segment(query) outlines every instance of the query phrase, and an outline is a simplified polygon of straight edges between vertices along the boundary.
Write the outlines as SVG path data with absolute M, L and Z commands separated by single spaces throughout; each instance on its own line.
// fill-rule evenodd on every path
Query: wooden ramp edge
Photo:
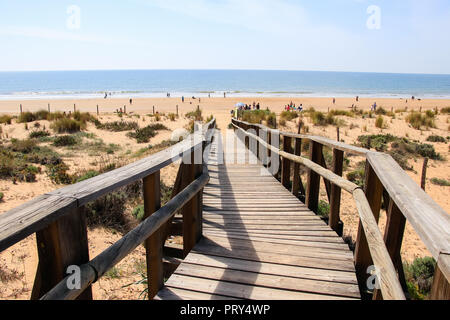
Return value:
M 168 280 L 155 298 L 159 300 L 227 300 L 231 299 L 278 300 L 316 300 L 361 299 L 356 277 L 352 253 L 342 239 L 325 223 L 287 190 L 260 164 L 219 164 L 218 159 L 221 141 L 219 136 L 212 145 L 209 168 L 211 178 L 203 193 L 203 238 L 184 260 Z M 226 157 L 235 157 L 236 148 L 234 152 L 226 153 Z

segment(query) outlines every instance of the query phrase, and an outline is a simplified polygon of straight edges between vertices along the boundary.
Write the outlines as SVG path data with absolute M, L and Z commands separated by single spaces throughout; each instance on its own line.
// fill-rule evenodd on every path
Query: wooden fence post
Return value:
M 334 184 L 331 184 L 330 199 L 330 207 L 329 224 L 332 229 L 337 232 L 338 236 L 342 236 L 343 232 L 343 224 L 340 218 L 341 188 Z M 336 175 L 342 176 L 343 168 L 343 164 L 344 152 L 337 149 L 333 149 L 333 166 L 332 170 Z
M 295 162 L 294 163 L 294 168 L 292 190 L 292 194 L 298 198 L 299 194 L 300 188 L 303 188 L 300 175 L 300 164 Z M 295 138 L 294 154 L 298 156 L 301 156 L 301 150 L 302 142 L 301 138 Z
M 146 252 L 147 271 L 148 293 L 148 297 L 150 301 L 152 299 L 164 285 L 163 255 L 164 237 L 164 228 L 161 228 L 145 241 Z M 144 217 L 145 219 L 149 217 L 155 212 L 161 208 L 160 183 L 160 171 L 157 172 L 143 179 L 144 211 Z
M 50 109 L 50 103 L 48 103 L 48 111 L 50 114 L 51 110 L 50 112 L 51 107 Z
M 402 213 L 394 202 L 390 199 L 387 210 L 387 219 L 384 236 L 384 240 L 388 251 L 392 261 L 397 270 L 399 275 L 400 281 L 404 290 L 407 290 L 405 281 L 401 256 L 401 249 L 404 232 L 405 229 L 406 219 Z M 382 299 L 381 291 L 376 289 L 374 292 L 373 300 L 377 300 Z
M 422 171 L 421 182 L 421 187 L 425 192 L 426 183 L 427 167 L 429 159 L 427 157 L 425 158 L 424 159 Z
M 442 253 L 438 259 L 437 264 L 435 271 L 432 288 L 431 293 L 431 300 L 450 300 L 450 284 L 448 280 L 442 270 L 444 270 L 444 266 L 447 266 L 447 276 L 448 274 L 448 268 L 450 261 L 450 255 Z
M 367 270 L 369 266 L 373 265 L 373 262 L 370 253 L 367 241 L 361 222 L 360 221 L 357 235 L 355 251 L 355 265 L 356 273 L 360 289 L 361 295 L 363 299 L 371 299 L 371 294 L 367 291 L 366 282 L 368 277 Z M 367 160 L 366 164 L 365 175 L 365 193 L 369 204 L 376 220 L 378 222 L 381 206 L 381 202 L 383 190 L 383 186 Z
M 39 262 L 32 292 L 31 299 L 35 300 L 39 299 L 67 276 L 66 272 L 68 267 L 74 265 L 79 266 L 85 263 L 89 262 L 89 252 L 87 234 L 86 219 L 84 207 L 80 207 L 61 217 L 46 228 L 36 233 Z M 89 286 L 76 300 L 92 300 L 92 290 Z
M 96 108 L 97 110 L 97 115 L 99 115 L 99 108 L 98 104 Z
M 312 170 L 308 168 L 308 173 L 306 195 L 306 206 L 312 211 L 316 213 L 318 210 L 320 182 L 320 176 Z M 321 159 L 323 146 L 321 144 L 311 140 L 310 141 L 309 151 L 310 155 L 310 160 L 317 164 L 321 164 Z
M 183 223 L 183 255 L 185 258 L 193 248 L 196 242 L 195 235 L 195 226 L 197 210 L 196 204 L 198 204 L 194 196 L 182 209 Z M 194 154 L 193 150 L 190 156 L 191 159 L 189 164 L 183 162 L 181 165 L 183 166 L 182 171 L 182 181 L 183 189 L 192 182 L 194 181 L 195 177 Z
M 20 104 L 20 114 L 22 114 L 23 113 L 22 104 Z
M 282 161 L 281 176 L 281 182 L 283 186 L 287 189 L 290 189 L 291 164 L 291 161 L 288 159 L 283 157 Z M 283 150 L 284 152 L 292 154 L 293 153 L 292 146 L 292 138 L 284 135 L 283 140 Z

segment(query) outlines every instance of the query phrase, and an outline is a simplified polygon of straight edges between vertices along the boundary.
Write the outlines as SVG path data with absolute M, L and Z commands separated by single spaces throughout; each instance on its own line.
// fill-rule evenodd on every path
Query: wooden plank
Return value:
M 292 291 L 275 289 L 227 282 L 184 276 L 175 274 L 167 281 L 166 286 L 170 288 L 178 288 L 191 290 L 195 290 L 200 292 L 226 296 L 243 299 L 258 300 L 341 300 L 352 299 L 350 298 L 344 298 L 335 296 L 314 294 Z
M 87 234 L 86 218 L 84 208 L 80 208 L 73 210 L 68 214 L 51 223 L 48 227 L 36 233 L 36 237 L 39 261 L 38 268 L 31 296 L 32 300 L 39 299 L 62 280 L 65 278 L 68 267 L 74 265 L 81 265 L 89 261 L 89 252 Z M 90 286 L 85 291 L 80 294 L 78 300 L 92 300 L 92 291 Z
M 413 181 L 389 155 L 378 153 L 369 153 L 367 158 L 373 169 L 392 199 L 436 260 L 438 259 L 441 253 L 450 254 L 450 215 L 443 209 Z
M 373 263 L 366 237 L 362 223 L 360 221 L 357 235 L 355 251 L 355 266 L 362 296 L 361 298 L 370 299 L 371 295 L 368 291 L 366 283 L 369 276 L 367 272 L 368 267 L 373 265 Z M 365 194 L 376 222 L 378 222 L 381 206 L 381 202 L 383 190 L 383 186 L 368 161 L 366 164 L 365 177 Z
M 316 172 L 311 169 L 308 169 L 307 187 L 306 194 L 306 206 L 313 212 L 317 213 L 318 207 L 318 203 L 320 183 L 320 176 Z M 321 162 L 320 157 L 322 153 L 322 145 L 313 141 L 310 144 L 310 149 L 309 153 L 311 161 L 318 164 Z
M 343 232 L 343 224 L 340 218 L 341 188 L 335 184 L 331 184 L 330 195 L 330 205 L 329 224 L 332 229 L 337 232 L 338 235 L 342 236 Z M 342 176 L 343 170 L 343 163 L 344 155 L 343 151 L 334 148 L 333 153 L 333 166 L 332 170 L 336 175 Z
M 325 272 L 321 269 L 310 268 L 295 266 L 284 265 L 275 263 L 271 263 L 252 261 L 244 259 L 240 259 L 217 256 L 212 256 L 201 254 L 192 253 L 184 260 L 184 264 L 189 263 L 189 264 L 210 266 L 222 268 L 266 274 L 292 277 L 325 281 L 352 284 L 357 284 L 356 275 L 352 272 L 329 270 Z
M 439 258 L 437 264 L 433 281 L 433 283 L 430 298 L 431 296 L 431 300 L 450 300 L 450 281 L 449 283 L 450 275 L 449 269 L 450 263 L 450 255 L 446 254 L 442 254 Z
M 164 228 L 161 228 L 157 231 L 145 241 L 146 255 L 147 275 L 148 279 L 147 283 L 148 287 L 148 298 L 151 300 L 164 285 L 163 249 L 163 244 Z M 144 218 L 146 219 L 149 217 L 161 207 L 160 185 L 160 173 L 159 171 L 143 179 L 144 211 Z
M 251 285 L 255 287 L 263 287 L 284 290 L 291 290 L 295 292 L 304 292 L 328 295 L 333 295 L 346 297 L 359 298 L 359 290 L 356 284 L 337 283 L 292 277 L 281 275 L 270 275 L 259 272 L 250 272 L 237 270 L 229 268 L 221 268 L 209 266 L 197 265 L 193 265 L 183 262 L 174 274 L 192 277 L 204 278 L 224 282 L 230 282 Z
M 211 294 L 203 293 L 195 291 L 185 290 L 181 289 L 164 287 L 158 294 L 155 298 L 155 300 L 213 300 L 239 300 L 239 299 Z
M 286 189 L 290 189 L 291 166 L 291 162 L 288 158 L 283 158 L 281 164 L 281 183 Z M 287 152 L 288 153 L 293 153 L 292 144 L 292 140 L 290 137 L 284 136 L 283 139 L 283 151 Z

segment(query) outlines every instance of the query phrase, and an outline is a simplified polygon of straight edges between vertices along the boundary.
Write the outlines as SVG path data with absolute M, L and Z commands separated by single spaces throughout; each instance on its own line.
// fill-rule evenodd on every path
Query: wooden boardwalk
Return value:
M 211 178 L 203 193 L 204 208 L 203 215 L 203 238 L 183 261 L 159 292 L 156 299 L 168 299 L 172 300 L 185 299 L 191 300 L 228 299 L 310 300 L 321 299 L 359 299 L 360 295 L 356 277 L 352 253 L 342 239 L 324 222 L 288 191 L 271 174 L 261 175 L 266 169 L 260 164 L 217 164 L 218 148 L 216 140 L 212 146 L 209 170 Z M 233 152 L 227 156 L 234 156 Z

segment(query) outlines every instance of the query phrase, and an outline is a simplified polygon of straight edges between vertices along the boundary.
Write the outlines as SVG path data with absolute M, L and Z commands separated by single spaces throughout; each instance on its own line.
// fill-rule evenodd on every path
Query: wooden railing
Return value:
M 233 119 L 232 124 L 247 146 L 257 146 L 252 150 L 257 158 L 270 167 L 273 160 L 280 160 L 281 166 L 272 172 L 286 188 L 291 188 L 293 194 L 304 200 L 309 209 L 317 213 L 319 200 L 320 176 L 324 181 L 330 206 L 328 223 L 332 229 L 342 236 L 343 226 L 340 215 L 341 189 L 353 195 L 360 219 L 354 257 L 356 271 L 362 297 L 366 299 L 404 299 L 407 291 L 400 252 L 406 221 L 408 221 L 437 261 L 437 266 L 431 295 L 432 299 L 450 299 L 450 216 L 425 193 L 401 168 L 389 155 L 349 145 L 322 137 L 290 133 L 272 129 L 260 124 L 254 124 Z M 363 189 L 342 178 L 344 153 L 366 157 L 365 183 Z M 367 290 L 368 268 L 375 265 L 381 290 Z M 383 237 L 378 226 L 378 220 L 383 200 L 387 210 L 387 224 Z M 323 153 L 324 145 L 333 150 L 332 170 L 327 169 Z M 302 140 L 309 141 L 309 159 L 301 156 Z M 306 187 L 303 187 L 300 174 L 300 164 L 308 169 Z M 273 146 L 274 144 L 283 145 L 282 149 Z M 291 169 L 294 174 L 291 182 Z
M 91 285 L 136 248 L 140 244 L 145 243 L 148 281 L 148 297 L 152 299 L 163 285 L 164 277 L 163 250 L 166 239 L 171 234 L 173 218 L 179 210 L 182 215 L 183 248 L 177 254 L 183 258 L 191 250 L 202 236 L 202 190 L 209 180 L 207 167 L 203 160 L 203 155 L 213 138 L 213 129 L 216 121 L 213 120 L 179 143 L 163 151 L 134 163 L 76 184 L 48 193 L 33 200 L 0 216 L 0 252 L 8 248 L 32 234 L 36 233 L 39 261 L 31 299 L 92 299 Z M 141 180 L 143 185 L 145 220 L 114 244 L 93 259 L 89 259 L 86 218 L 84 208 L 86 204 L 119 188 Z M 172 198 L 165 206 L 161 207 L 160 196 L 160 170 L 181 159 L 182 160 L 172 193 Z M 76 279 L 65 272 L 69 266 L 80 266 L 80 287 L 76 288 Z M 73 286 L 68 286 L 69 281 L 75 281 Z

